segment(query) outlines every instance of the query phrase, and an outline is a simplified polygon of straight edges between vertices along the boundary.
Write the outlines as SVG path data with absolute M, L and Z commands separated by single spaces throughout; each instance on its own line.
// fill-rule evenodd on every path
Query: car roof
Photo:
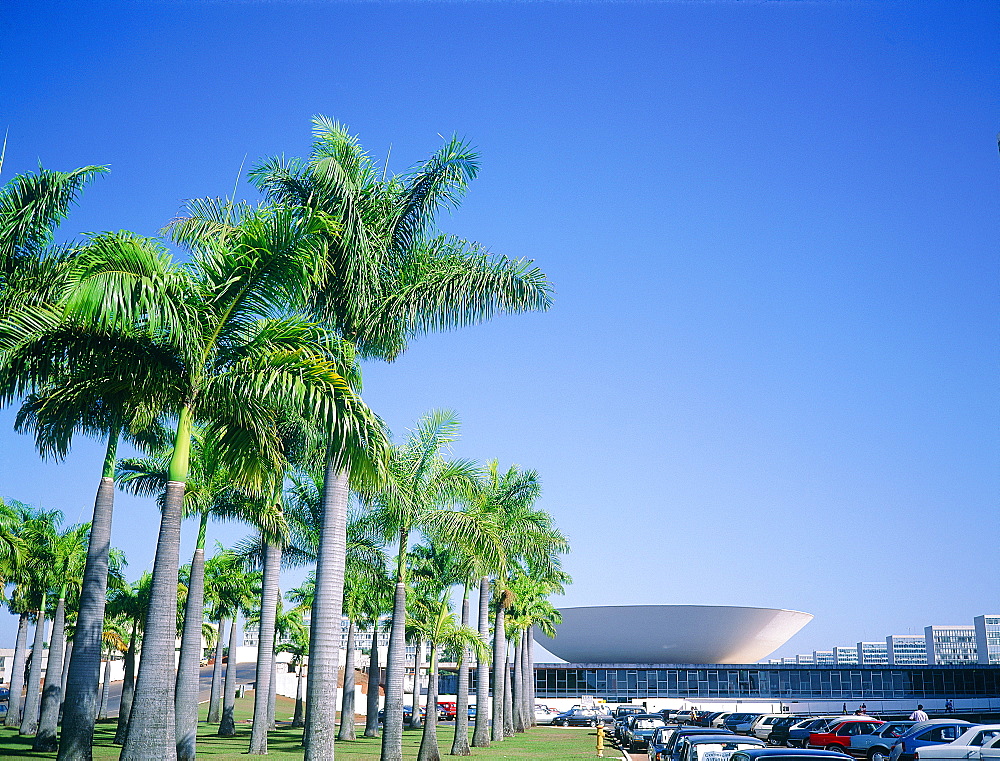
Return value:
M 974 726 L 972 723 L 964 720 L 956 719 L 935 719 L 927 721 L 919 722 L 911 726 L 907 734 L 930 727 L 944 725 L 955 725 Z
M 745 741 L 754 744 L 764 745 L 763 741 L 753 736 L 742 735 L 734 734 L 716 733 L 709 735 L 696 735 L 689 738 L 690 744 L 697 744 L 697 743 Z
M 768 747 L 764 748 L 743 750 L 738 752 L 748 755 L 752 758 L 765 757 L 786 757 L 799 758 L 804 757 L 827 758 L 838 758 L 843 759 L 846 757 L 841 753 L 823 750 L 788 748 Z

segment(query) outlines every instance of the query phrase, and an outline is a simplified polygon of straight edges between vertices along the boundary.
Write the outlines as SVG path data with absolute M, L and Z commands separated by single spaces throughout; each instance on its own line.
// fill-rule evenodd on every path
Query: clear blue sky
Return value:
M 598 3 L 518 2 L 209 2 L 49 3 L 14 0 L 0 10 L 0 129 L 10 129 L 3 179 L 32 168 L 108 164 L 113 172 L 93 185 L 61 234 L 124 228 L 152 235 L 191 197 L 229 193 L 242 159 L 307 153 L 311 115 L 323 113 L 349 124 L 370 150 L 401 171 L 457 131 L 482 150 L 482 171 L 463 206 L 442 226 L 508 255 L 533 257 L 557 285 L 554 309 L 418 341 L 395 365 L 366 367 L 366 399 L 398 431 L 432 407 L 453 407 L 465 421 L 459 454 L 538 468 L 545 484 L 543 503 L 573 540 L 567 567 L 576 579 L 564 604 L 689 603 L 790 607 L 815 613 L 816 619 L 782 651 L 787 654 L 960 622 L 995 610 L 998 556 L 998 265 L 1000 6 L 997 2 L 833 1 Z M 0 412 L 0 493 L 87 519 L 101 452 L 83 439 L 64 465 L 44 465 Z M 121 496 L 116 514 L 114 543 L 127 551 L 133 577 L 151 562 L 158 517 L 152 505 Z M 211 530 L 226 542 L 244 533 L 231 525 Z

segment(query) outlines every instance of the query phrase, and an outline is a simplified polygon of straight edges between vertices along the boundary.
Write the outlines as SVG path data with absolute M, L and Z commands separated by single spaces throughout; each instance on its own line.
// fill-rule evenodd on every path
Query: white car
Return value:
M 757 717 L 755 721 L 751 725 L 749 734 L 758 738 L 766 741 L 771 731 L 774 721 L 779 718 L 787 717 L 789 714 L 775 714 L 763 714 Z
M 914 761 L 952 761 L 959 759 L 966 761 L 1000 761 L 1000 724 L 971 726 L 951 743 L 922 746 L 916 749 Z
M 541 725 L 551 725 L 552 719 L 560 712 L 543 704 L 535 704 L 534 711 L 534 719 L 536 724 Z

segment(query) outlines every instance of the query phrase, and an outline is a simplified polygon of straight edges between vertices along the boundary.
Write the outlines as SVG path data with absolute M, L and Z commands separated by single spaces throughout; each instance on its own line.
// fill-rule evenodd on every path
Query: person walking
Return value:
M 929 720 L 928 714 L 924 712 L 922 704 L 918 704 L 917 708 L 909 717 L 910 721 L 924 722 Z

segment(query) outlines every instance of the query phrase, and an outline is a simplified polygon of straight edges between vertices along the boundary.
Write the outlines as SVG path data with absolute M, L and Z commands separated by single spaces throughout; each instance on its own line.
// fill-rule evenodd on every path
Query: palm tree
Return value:
M 65 642 L 66 604 L 68 592 L 75 593 L 82 580 L 90 529 L 89 523 L 64 529 L 53 540 L 49 582 L 56 591 L 57 602 L 53 617 L 45 682 L 41 702 L 39 725 L 32 750 L 48 752 L 58 749 L 57 732 L 58 717 L 62 700 L 62 661 Z
M 433 225 L 438 211 L 455 205 L 478 168 L 478 156 L 464 143 L 454 138 L 427 160 L 404 175 L 387 177 L 344 127 L 321 116 L 314 120 L 315 141 L 309 161 L 270 159 L 253 170 L 250 177 L 267 198 L 309 214 L 320 212 L 340 223 L 336 234 L 329 236 L 323 281 L 312 302 L 317 318 L 332 326 L 337 334 L 354 344 L 362 356 L 392 360 L 404 350 L 408 339 L 419 334 L 473 324 L 500 312 L 511 313 L 547 309 L 552 291 L 543 274 L 529 262 L 490 255 L 479 245 L 438 234 Z M 313 620 L 314 643 L 308 684 L 310 709 L 306 731 L 306 761 L 332 758 L 335 730 L 336 653 L 339 636 L 344 562 L 342 540 L 346 520 L 349 456 L 333 435 L 324 486 L 324 528 L 317 574 L 317 597 Z M 391 734 L 390 749 L 398 742 Z
M 440 755 L 436 733 L 438 686 L 438 655 L 442 648 L 453 651 L 469 648 L 476 652 L 483 650 L 483 645 L 476 631 L 470 628 L 457 626 L 453 615 L 449 608 L 449 588 L 441 591 L 438 599 L 431 609 L 431 614 L 428 618 L 420 617 L 416 625 L 420 630 L 421 636 L 430 642 L 430 659 L 427 702 L 427 713 L 418 754 L 418 761 L 439 761 Z M 418 708 L 414 704 L 414 712 Z
M 148 613 L 152 576 L 149 572 L 144 572 L 136 582 L 118 587 L 110 593 L 106 611 L 108 618 L 121 621 L 123 625 L 129 632 L 124 660 L 124 675 L 116 733 L 113 743 L 122 744 L 125 738 L 134 694 L 135 678 L 136 652 L 142 635 L 142 628 Z
M 278 651 L 289 653 L 292 657 L 291 663 L 295 670 L 296 676 L 296 693 L 294 713 L 291 725 L 294 728 L 304 727 L 303 669 L 307 660 L 309 644 L 308 636 L 303 628 L 300 632 L 294 632 L 278 646 Z
M 382 752 L 382 761 L 393 761 L 401 757 L 403 688 L 407 591 L 407 562 L 411 535 L 419 531 L 447 540 L 474 542 L 483 531 L 483 527 L 453 507 L 475 481 L 480 470 L 470 460 L 447 460 L 443 454 L 457 437 L 458 421 L 453 412 L 435 411 L 424 416 L 403 444 L 394 447 L 389 461 L 387 486 L 371 497 L 376 519 L 388 538 L 394 536 L 398 546 L 392 621 L 389 640 Z

